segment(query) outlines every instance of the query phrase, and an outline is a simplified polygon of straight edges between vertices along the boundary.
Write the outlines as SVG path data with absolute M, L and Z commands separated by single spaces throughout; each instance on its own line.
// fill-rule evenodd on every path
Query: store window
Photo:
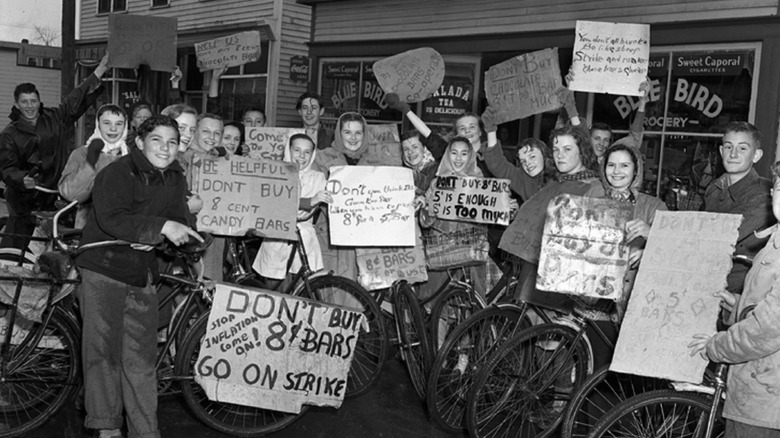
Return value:
M 219 96 L 221 117 L 226 120 L 240 120 L 245 108 L 252 106 L 265 107 L 268 81 L 269 49 L 269 41 L 263 40 L 261 44 L 261 56 L 257 61 L 227 69 L 220 79 Z M 205 81 L 205 74 L 199 71 L 195 54 L 190 54 L 188 58 L 185 86 L 185 92 L 188 102 L 200 111 L 205 111 L 204 103 L 208 85 Z
M 353 111 L 361 114 L 371 123 L 400 123 L 404 120 L 400 113 L 389 108 L 385 99 L 385 94 L 375 77 L 372 69 L 373 63 L 380 58 L 358 59 L 324 59 L 320 61 L 319 89 L 324 101 L 325 110 L 322 120 L 328 127 L 334 127 L 339 116 L 345 112 Z M 476 97 L 474 84 L 478 82 L 479 60 L 475 58 L 454 58 L 445 56 L 446 72 L 443 85 L 428 99 L 411 107 L 433 130 L 450 126 L 454 117 L 467 111 L 472 111 Z
M 127 0 L 98 0 L 97 7 L 97 13 L 99 14 L 115 12 L 122 12 L 127 10 Z
M 749 44 L 696 47 L 653 48 L 651 52 L 649 77 L 652 83 L 651 100 L 647 107 L 644 123 L 645 131 L 642 148 L 645 158 L 643 191 L 660 196 L 671 208 L 695 210 L 701 206 L 703 190 L 711 180 L 723 173 L 718 149 L 725 125 L 732 121 L 754 121 L 759 65 L 760 43 Z M 590 121 L 606 122 L 616 130 L 616 138 L 625 135 L 635 112 L 637 98 L 599 94 L 591 96 Z

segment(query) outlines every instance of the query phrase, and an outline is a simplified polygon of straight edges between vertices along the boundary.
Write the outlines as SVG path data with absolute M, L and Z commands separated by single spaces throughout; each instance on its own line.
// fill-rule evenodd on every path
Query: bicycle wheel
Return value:
M 567 407 L 561 427 L 561 438 L 583 438 L 587 437 L 601 418 L 616 405 L 624 400 L 644 392 L 666 388 L 669 383 L 664 380 L 648 377 L 610 372 L 606 365 L 587 378 L 575 393 Z
M 332 304 L 340 305 L 349 309 L 363 313 L 369 325 L 369 331 L 365 333 L 360 333 L 348 376 L 346 397 L 356 397 L 366 392 L 376 383 L 387 356 L 388 335 L 386 327 L 378 305 L 365 290 L 358 283 L 346 278 L 330 275 L 312 278 L 309 282 L 311 290 L 311 299 Z
M 516 436 L 531 437 L 546 437 L 555 431 L 562 418 L 563 412 L 573 392 L 585 379 L 590 366 L 587 346 L 574 329 L 558 324 L 545 324 L 528 328 L 498 347 L 474 381 L 467 405 L 467 425 L 471 436 L 480 438 Z
M 185 402 L 197 418 L 215 430 L 238 437 L 254 437 L 281 430 L 289 425 L 305 413 L 307 406 L 303 406 L 300 413 L 294 414 L 209 400 L 201 387 L 193 378 L 202 339 L 205 335 L 208 321 L 209 311 L 200 316 L 187 336 L 181 350 L 176 359 L 176 374 L 181 380 L 181 389 Z
M 32 331 L 23 342 L 10 344 L 10 359 L 5 365 L 5 372 L 0 381 L 0 437 L 11 437 L 24 435 L 43 424 L 55 415 L 64 404 L 73 397 L 80 384 L 80 366 L 81 355 L 78 335 L 74 326 L 69 323 L 67 318 L 55 307 L 50 320 L 44 329 L 42 338 L 35 346 L 27 345 L 32 339 Z M 33 324 L 29 330 L 34 331 L 41 328 L 41 324 Z
M 675 438 L 704 437 L 713 397 L 693 392 L 677 392 L 673 390 L 658 390 L 637 395 L 617 404 L 596 426 L 591 436 L 595 438 L 604 437 L 634 437 Z M 712 438 L 723 437 L 726 426 L 719 414 L 713 431 Z
M 466 428 L 465 419 L 466 402 L 473 378 L 496 347 L 530 325 L 521 308 L 513 305 L 492 306 L 477 312 L 456 328 L 448 338 L 438 353 L 432 365 L 427 388 L 427 404 L 430 417 L 438 427 L 451 432 L 456 432 Z
M 401 356 L 405 363 L 415 390 L 421 399 L 425 399 L 425 393 L 428 371 L 433 360 L 433 354 L 426 329 L 420 305 L 411 287 L 405 280 L 396 285 L 394 299 L 394 314 L 399 339 Z
M 431 338 L 433 347 L 435 353 L 442 347 L 448 336 L 457 326 L 477 311 L 486 307 L 485 303 L 476 293 L 458 285 L 454 285 L 445 290 L 437 300 L 431 312 L 430 327 Z

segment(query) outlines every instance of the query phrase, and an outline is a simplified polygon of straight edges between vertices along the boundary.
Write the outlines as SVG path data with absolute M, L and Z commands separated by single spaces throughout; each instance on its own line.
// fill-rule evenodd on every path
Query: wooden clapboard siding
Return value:
M 60 83 L 61 73 L 59 69 L 40 68 L 17 65 L 18 49 L 0 47 L 0 129 L 4 128 L 10 121 L 7 117 L 13 105 L 13 90 L 19 83 L 28 82 L 35 84 L 39 91 L 43 103 L 47 106 L 56 106 L 61 102 Z
M 162 17 L 176 17 L 178 21 L 178 28 L 179 32 L 204 28 L 210 28 L 222 26 L 228 29 L 230 25 L 260 20 L 272 16 L 275 0 L 219 0 L 211 1 L 189 0 L 170 0 L 171 7 L 151 9 L 151 0 L 128 0 L 127 13 L 137 15 L 152 15 Z M 97 0 L 81 0 L 80 25 L 80 34 L 76 39 L 107 39 L 108 14 L 97 14 Z
M 311 7 L 297 3 L 296 0 L 283 0 L 283 7 L 281 25 L 281 36 L 278 42 L 280 46 L 278 85 L 276 107 L 276 126 L 297 127 L 301 125 L 301 121 L 295 107 L 298 98 L 307 88 L 307 84 L 299 84 L 289 79 L 290 59 L 294 56 L 308 56 L 308 48 L 307 43 L 310 39 Z
M 778 11 L 778 0 L 657 0 L 653 2 L 633 0 L 486 0 L 482 1 L 464 0 L 389 0 L 380 2 L 353 0 L 321 3 L 316 4 L 316 17 L 313 40 L 317 42 L 401 39 L 527 32 L 572 28 L 576 20 L 592 20 L 651 23 L 662 23 L 776 15 Z

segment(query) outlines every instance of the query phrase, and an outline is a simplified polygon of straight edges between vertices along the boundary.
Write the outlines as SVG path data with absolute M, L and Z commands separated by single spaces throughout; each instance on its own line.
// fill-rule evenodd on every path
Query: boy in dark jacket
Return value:
M 85 385 L 86 427 L 100 430 L 99 437 L 121 437 L 122 411 L 126 412 L 129 437 L 159 437 L 156 414 L 157 406 L 155 363 L 156 356 L 157 298 L 153 285 L 157 275 L 157 263 L 152 248 L 166 239 L 179 246 L 192 238 L 203 241 L 196 232 L 186 225 L 185 193 L 187 184 L 181 168 L 175 160 L 179 141 L 178 125 L 169 116 L 152 116 L 139 127 L 135 143 L 138 148 L 131 148 L 128 154 L 108 166 L 96 176 L 93 192 L 93 205 L 83 232 L 82 244 L 114 240 L 133 242 L 129 245 L 101 247 L 86 250 L 77 259 L 82 278 L 79 297 L 84 324 L 82 346 Z

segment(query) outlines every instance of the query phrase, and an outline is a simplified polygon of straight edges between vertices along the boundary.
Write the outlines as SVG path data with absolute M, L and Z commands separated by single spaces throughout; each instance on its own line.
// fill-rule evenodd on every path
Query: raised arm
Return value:
M 390 93 L 385 96 L 389 107 L 402 113 L 410 122 L 415 129 L 420 133 L 422 142 L 428 149 L 436 161 L 441 160 L 448 144 L 437 135 L 433 133 L 426 123 L 419 118 L 411 109 L 407 103 L 401 101 L 396 93 Z

